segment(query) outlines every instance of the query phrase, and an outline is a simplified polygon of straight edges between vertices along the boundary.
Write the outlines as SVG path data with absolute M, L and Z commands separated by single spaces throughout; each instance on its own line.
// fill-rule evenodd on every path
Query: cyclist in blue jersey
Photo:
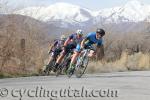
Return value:
M 98 48 L 101 48 L 99 47 L 103 45 L 103 39 L 102 39 L 105 34 L 105 31 L 102 29 L 99 28 L 95 31 L 97 32 L 94 32 L 88 33 L 86 37 L 85 36 L 85 40 L 84 38 L 82 42 L 81 41 L 81 46 L 82 50 L 84 47 L 85 49 L 93 45 L 94 44 L 98 45 L 96 47 L 96 51 L 91 51 L 90 54 L 92 56 L 94 56 L 95 52 L 97 52 Z

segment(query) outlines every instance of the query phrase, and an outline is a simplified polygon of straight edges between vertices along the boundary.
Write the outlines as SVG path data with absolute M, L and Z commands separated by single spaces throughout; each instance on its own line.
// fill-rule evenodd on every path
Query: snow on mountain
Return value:
M 30 7 L 17 11 L 16 13 L 25 15 L 35 17 L 33 18 L 39 19 L 44 21 L 48 21 L 63 20 L 69 22 L 67 21 L 72 22 L 81 22 L 86 21 L 93 17 L 92 12 L 90 10 L 83 8 L 80 7 L 75 5 L 64 3 L 57 3 L 52 5 L 51 5 L 47 7 Z
M 99 15 L 96 17 L 101 17 L 106 20 L 104 21 L 108 23 L 113 23 L 128 22 L 137 22 L 144 21 L 150 14 L 150 5 L 142 4 L 140 1 L 136 0 L 132 0 L 128 2 L 126 2 L 128 3 L 120 7 L 110 8 L 111 9 L 106 9 L 99 11 Z
M 140 2 L 136 0 L 132 0 L 134 1 L 130 1 L 125 5 L 121 8 L 120 8 L 116 14 L 117 15 L 113 15 L 119 17 L 117 18 L 121 17 L 127 19 L 129 21 L 138 22 L 139 21 L 143 21 L 146 17 L 147 16 L 149 15 L 150 11 L 150 6 L 145 5 Z
M 148 5 L 144 4 L 137 0 L 132 0 L 128 2 L 125 5 L 118 7 L 103 9 L 102 9 L 98 11 L 94 11 L 84 8 L 74 5 L 66 3 L 59 3 L 53 4 L 49 6 L 37 7 L 31 7 L 25 8 L 21 10 L 15 12 L 15 13 L 25 15 L 30 16 L 48 23 L 53 24 L 59 25 L 59 27 L 70 27 L 70 25 L 77 26 L 86 26 L 90 25 L 92 26 L 101 23 L 107 24 L 110 23 L 115 23 L 132 22 L 140 22 L 145 21 L 149 22 L 150 20 L 150 5 Z M 60 22 L 60 26 L 59 24 Z

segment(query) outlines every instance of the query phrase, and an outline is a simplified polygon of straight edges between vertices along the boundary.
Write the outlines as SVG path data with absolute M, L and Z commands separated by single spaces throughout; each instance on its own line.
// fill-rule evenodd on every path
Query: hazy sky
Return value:
M 130 0 L 8 0 L 8 3 L 9 1 L 12 5 L 16 6 L 14 5 L 20 6 L 24 6 L 22 5 L 27 6 L 42 5 L 49 5 L 59 2 L 64 2 L 73 4 L 77 5 L 93 10 L 97 10 L 105 8 L 115 7 L 116 6 L 120 6 L 125 4 L 129 1 L 132 1 Z M 140 1 L 145 4 L 150 4 L 150 0 L 137 0 Z

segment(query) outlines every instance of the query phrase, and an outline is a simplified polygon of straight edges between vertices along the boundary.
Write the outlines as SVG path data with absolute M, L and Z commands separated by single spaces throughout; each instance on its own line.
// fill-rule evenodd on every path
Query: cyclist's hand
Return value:
M 85 49 L 81 47 L 80 50 L 81 51 L 83 51 Z
M 83 44 L 82 46 L 81 44 L 81 50 L 85 49 L 84 48 Z
M 96 56 L 96 52 L 94 50 L 93 55 Z

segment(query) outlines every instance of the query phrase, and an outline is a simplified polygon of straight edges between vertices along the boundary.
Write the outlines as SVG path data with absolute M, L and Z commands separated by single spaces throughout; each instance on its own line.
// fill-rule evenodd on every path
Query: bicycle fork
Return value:
M 78 66 L 82 66 L 83 64 L 83 60 L 87 54 L 87 49 L 84 53 L 83 51 L 84 54 L 80 57 L 78 59 L 77 64 Z

